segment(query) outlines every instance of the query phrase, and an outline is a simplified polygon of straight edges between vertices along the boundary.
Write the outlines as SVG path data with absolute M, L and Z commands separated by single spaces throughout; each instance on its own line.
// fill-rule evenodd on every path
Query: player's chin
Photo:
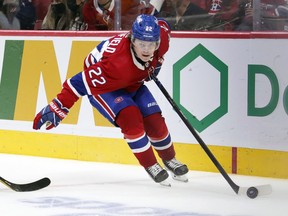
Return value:
M 149 55 L 141 55 L 141 60 L 144 62 L 148 62 L 151 58 L 153 56 Z

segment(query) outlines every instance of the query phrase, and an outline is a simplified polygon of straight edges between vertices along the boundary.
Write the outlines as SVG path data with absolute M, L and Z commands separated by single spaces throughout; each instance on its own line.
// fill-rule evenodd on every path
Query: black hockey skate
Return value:
M 152 179 L 157 183 L 159 183 L 164 186 L 171 186 L 169 182 L 165 181 L 169 176 L 168 172 L 164 169 L 161 167 L 159 163 L 157 163 L 145 169 Z
M 170 171 L 172 174 L 172 178 L 179 181 L 188 182 L 188 179 L 186 175 L 184 174 L 187 174 L 189 170 L 188 170 L 187 166 L 174 158 L 168 161 L 163 160 L 163 163 L 166 169 Z

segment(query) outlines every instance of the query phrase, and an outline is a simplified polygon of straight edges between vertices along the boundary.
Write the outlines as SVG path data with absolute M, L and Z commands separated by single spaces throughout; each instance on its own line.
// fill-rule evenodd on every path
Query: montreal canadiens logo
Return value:
M 114 101 L 115 103 L 119 103 L 123 101 L 124 100 L 123 97 L 119 96 L 121 97 L 117 97 Z

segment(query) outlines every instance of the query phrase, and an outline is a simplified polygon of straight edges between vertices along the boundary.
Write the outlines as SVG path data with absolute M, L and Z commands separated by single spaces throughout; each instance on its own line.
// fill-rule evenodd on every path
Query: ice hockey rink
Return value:
M 188 173 L 189 183 L 177 182 L 171 179 L 171 188 L 154 183 L 140 166 L 125 165 L 89 162 L 70 160 L 4 154 L 0 154 L 1 169 L 0 176 L 14 183 L 28 183 L 46 177 L 51 178 L 51 185 L 41 190 L 30 192 L 16 192 L 0 183 L 0 204 L 1 216 L 93 216 L 153 216 L 288 216 L 288 180 L 234 175 L 229 175 L 238 186 L 249 187 L 254 185 L 271 184 L 273 190 L 272 195 L 260 196 L 255 199 L 251 199 L 246 196 L 236 195 L 224 178 L 218 173 L 213 173 L 194 171 Z

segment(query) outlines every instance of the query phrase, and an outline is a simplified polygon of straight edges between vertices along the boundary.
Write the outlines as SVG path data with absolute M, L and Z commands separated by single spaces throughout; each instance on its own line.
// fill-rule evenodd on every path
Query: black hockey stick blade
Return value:
M 242 195 L 247 196 L 252 199 L 258 197 L 256 196 L 261 196 L 270 195 L 272 192 L 272 186 L 268 184 L 264 185 L 261 185 L 249 187 L 239 187 L 238 195 Z M 256 194 L 255 192 L 256 190 Z
M 188 120 L 181 111 L 181 110 L 172 98 L 166 89 L 158 79 L 155 75 L 152 74 L 151 77 L 159 88 L 170 104 L 174 110 L 178 115 L 198 142 L 207 155 L 221 174 L 237 195 L 242 195 L 246 194 L 249 198 L 255 198 L 258 196 L 271 194 L 272 193 L 272 189 L 271 185 L 263 185 L 251 187 L 241 187 L 234 182 L 227 173 L 219 162 L 214 155 L 210 150 L 206 144 L 198 134 Z
M 13 183 L 5 179 L 0 176 L 0 182 L 2 183 L 11 189 L 17 192 L 27 192 L 34 191 L 42 189 L 46 187 L 51 183 L 50 179 L 46 177 L 36 181 L 30 183 L 24 184 L 19 184 Z

